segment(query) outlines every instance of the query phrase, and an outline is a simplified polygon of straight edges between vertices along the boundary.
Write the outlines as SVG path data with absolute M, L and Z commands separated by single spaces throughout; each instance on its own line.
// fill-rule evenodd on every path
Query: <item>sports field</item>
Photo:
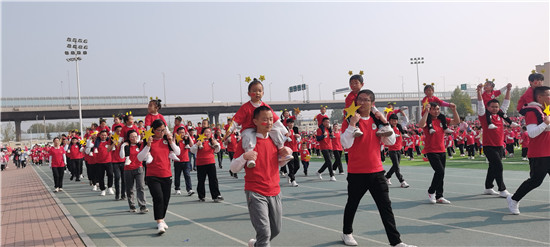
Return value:
M 521 215 L 510 215 L 505 198 L 482 195 L 486 170 L 465 168 L 470 167 L 482 168 L 487 166 L 482 158 L 475 160 L 457 159 L 448 160 L 445 181 L 445 198 L 451 201 L 450 205 L 428 204 L 427 191 L 433 172 L 426 161 L 403 161 L 402 174 L 411 187 L 401 189 L 396 178 L 390 188 L 390 195 L 398 229 L 404 242 L 420 246 L 550 246 L 550 179 L 546 179 L 542 185 L 527 195 L 520 203 Z M 147 189 L 146 195 L 151 212 L 144 214 L 129 213 L 127 201 L 114 201 L 114 195 L 99 196 L 99 192 L 93 192 L 86 182 L 76 183 L 65 178 L 64 185 L 65 191 L 55 194 L 96 246 L 245 246 L 248 240 L 256 235 L 250 223 L 243 190 L 244 182 L 241 173 L 238 180 L 231 178 L 227 172 L 228 162 L 226 158 L 224 169 L 218 170 L 220 189 L 225 201 L 217 204 L 211 201 L 199 202 L 196 194 L 190 197 L 172 195 L 166 219 L 169 228 L 163 236 L 156 235 L 156 224 L 153 220 L 151 198 Z M 345 175 L 336 175 L 337 182 L 329 182 L 327 173 L 323 181 L 313 175 L 322 163 L 318 161 L 312 161 L 309 170 L 310 176 L 304 177 L 302 168 L 298 171 L 297 180 L 299 187 L 290 187 L 285 178 L 281 178 L 283 201 L 283 225 L 281 234 L 272 241 L 272 246 L 343 246 L 340 236 L 342 229 L 343 211 L 347 197 Z M 360 246 L 388 246 L 388 241 L 375 205 L 368 192 L 363 199 L 354 222 L 354 235 Z M 509 191 L 513 193 L 528 176 L 528 164 L 519 158 L 506 159 L 504 177 Z M 51 170 L 47 167 L 33 167 L 50 188 L 53 183 Z M 196 185 L 196 173 L 192 171 L 193 187 Z M 385 164 L 385 170 L 390 168 L 388 159 Z

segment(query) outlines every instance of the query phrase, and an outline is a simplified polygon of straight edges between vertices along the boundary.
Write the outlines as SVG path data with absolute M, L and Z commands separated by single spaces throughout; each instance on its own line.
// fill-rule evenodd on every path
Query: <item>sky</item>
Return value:
M 472 86 L 493 77 L 498 88 L 509 82 L 522 88 L 528 85 L 527 76 L 535 66 L 549 61 L 550 6 L 548 1 L 520 2 L 302 2 L 162 2 L 27 2 L 3 1 L 1 5 L 1 97 L 76 96 L 76 71 L 74 62 L 66 62 L 66 37 L 87 38 L 89 47 L 88 53 L 79 64 L 80 79 L 82 96 L 127 96 L 144 95 L 158 97 L 170 104 L 180 103 L 235 102 L 243 101 L 247 101 L 245 77 L 266 76 L 264 101 L 288 101 L 288 86 L 304 83 L 310 86 L 310 100 L 331 99 L 334 90 L 348 86 L 349 72 L 365 71 L 365 88 L 378 92 L 417 92 L 417 66 L 409 64 L 412 57 L 424 57 L 425 63 L 418 66 L 420 84 L 433 82 L 437 91 L 450 91 L 464 82 Z M 302 93 L 293 93 L 292 100 L 302 100 Z M 344 100 L 344 94 L 339 94 L 336 99 Z

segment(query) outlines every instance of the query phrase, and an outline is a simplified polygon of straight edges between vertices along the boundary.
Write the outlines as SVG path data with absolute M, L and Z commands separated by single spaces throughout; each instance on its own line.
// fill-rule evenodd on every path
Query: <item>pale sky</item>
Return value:
M 497 88 L 509 82 L 520 87 L 528 86 L 527 77 L 534 66 L 549 61 L 549 1 L 476 3 L 468 2 L 257 2 L 117 2 L 23 2 L 3 1 L 1 7 L 2 97 L 68 96 L 76 96 L 76 82 L 75 63 L 65 61 L 66 37 L 87 38 L 89 54 L 79 63 L 82 96 L 125 96 L 144 95 L 144 82 L 147 95 L 164 99 L 162 73 L 166 75 L 166 92 L 167 104 L 212 102 L 212 83 L 214 83 L 214 101 L 240 102 L 240 86 L 243 90 L 243 101 L 247 101 L 245 77 L 266 76 L 264 102 L 288 100 L 287 87 L 304 82 L 310 86 L 310 100 L 332 99 L 332 90 L 348 86 L 349 72 L 365 71 L 365 88 L 380 92 L 417 92 L 416 66 L 410 64 L 410 57 L 424 57 L 425 63 L 419 66 L 420 84 L 435 82 L 436 91 L 450 91 L 463 82 L 474 85 L 487 79 L 496 79 Z M 302 100 L 302 93 L 295 93 L 292 100 Z M 336 97 L 342 101 L 345 95 L 341 94 Z

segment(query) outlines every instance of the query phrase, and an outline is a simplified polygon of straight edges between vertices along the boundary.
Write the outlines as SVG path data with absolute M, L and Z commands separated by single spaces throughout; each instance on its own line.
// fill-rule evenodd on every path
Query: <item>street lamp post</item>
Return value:
M 270 97 L 270 102 L 272 102 L 272 95 L 271 90 L 272 92 L 271 88 L 272 82 L 270 82 L 269 85 L 269 89 L 270 95 L 269 93 Z
M 240 101 L 241 105 L 243 103 L 242 96 L 242 81 L 241 74 L 238 74 L 239 78 L 239 85 L 240 97 Z
M 146 96 L 145 85 L 146 84 L 144 81 L 143 86 L 143 96 Z
M 410 58 L 410 63 L 416 65 L 417 74 L 417 78 L 418 96 L 418 102 L 419 112 L 417 120 L 417 123 L 421 117 L 422 113 L 421 97 L 420 90 L 419 74 L 418 65 L 424 63 L 424 58 L 422 57 L 418 57 L 416 58 Z
M 214 103 L 214 83 L 213 81 L 211 85 L 213 86 L 211 86 L 212 88 L 212 103 Z
M 167 104 L 166 96 L 166 92 L 165 77 L 165 73 L 163 72 L 162 71 L 163 79 L 164 95 L 164 106 L 168 105 Z
M 81 55 L 87 55 L 88 43 L 88 39 L 72 38 L 67 38 L 68 45 L 67 43 L 67 48 L 72 49 L 71 51 L 65 51 L 65 55 L 72 57 L 65 59 L 69 62 L 75 61 L 76 67 L 77 87 L 78 95 L 79 114 L 80 126 L 80 131 L 83 133 L 82 106 L 80 90 L 79 73 L 78 61 L 82 60 Z
M 319 100 L 321 100 L 321 87 L 322 83 L 319 83 Z

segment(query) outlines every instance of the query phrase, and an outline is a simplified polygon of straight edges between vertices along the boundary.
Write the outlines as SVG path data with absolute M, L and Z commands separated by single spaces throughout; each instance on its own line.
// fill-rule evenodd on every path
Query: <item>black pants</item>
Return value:
M 220 150 L 217 154 L 218 163 L 220 170 L 222 167 L 223 155 L 225 151 L 225 149 L 220 149 Z
M 532 190 L 540 186 L 544 180 L 547 174 L 550 175 L 550 157 L 539 157 L 537 158 L 530 158 L 531 169 L 530 174 L 530 178 L 524 181 L 517 190 L 512 197 L 513 200 L 519 201 L 528 193 Z
M 388 179 L 390 179 L 394 172 L 395 174 L 398 179 L 400 183 L 404 181 L 402 174 L 401 175 L 399 166 L 401 158 L 401 154 L 399 150 L 396 151 L 389 151 L 389 156 L 392 162 L 392 166 L 388 172 L 386 173 L 385 177 Z
M 112 163 L 112 165 L 114 172 L 114 178 L 115 194 L 115 198 L 125 198 L 126 196 L 126 190 L 124 174 L 124 163 L 122 162 L 120 163 Z
M 334 173 L 332 169 L 332 164 L 330 156 L 330 151 L 332 150 L 321 150 L 321 152 L 325 161 L 323 165 L 318 171 L 318 173 L 320 173 L 324 172 L 325 169 L 328 169 L 330 176 L 333 177 L 334 175 Z
M 72 174 L 72 176 L 76 177 L 76 180 L 79 181 L 80 179 L 80 177 L 79 177 L 82 173 L 83 163 L 83 159 L 70 159 L 69 161 L 69 165 L 71 168 L 70 170 Z
M 464 144 L 458 144 L 457 147 L 459 148 L 461 156 L 462 155 L 464 155 Z
M 339 173 L 344 173 L 343 168 L 341 160 L 342 150 L 333 150 L 333 152 L 335 160 L 332 166 L 333 171 L 334 170 L 338 169 Z
M 52 167 L 52 171 L 54 180 L 54 187 L 57 188 L 63 188 L 63 181 L 64 171 L 65 167 Z
M 471 145 L 467 145 L 467 150 L 469 158 L 470 157 L 474 157 L 475 153 L 474 146 L 473 144 Z
M 197 179 L 198 183 L 197 187 L 197 191 L 199 199 L 205 199 L 205 184 L 206 176 L 208 176 L 209 184 L 209 188 L 212 199 L 214 199 L 221 195 L 218 187 L 218 183 L 215 164 L 212 164 L 197 166 Z
M 145 178 L 151 195 L 153 199 L 153 203 L 154 219 L 157 220 L 164 219 L 166 214 L 167 209 L 169 204 L 170 196 L 170 190 L 172 182 L 172 178 L 170 177 L 162 178 L 149 176 Z
M 369 191 L 375 202 L 379 212 L 389 241 L 392 246 L 401 243 L 400 234 L 397 230 L 393 212 L 389 195 L 389 191 L 383 171 L 377 173 L 361 174 L 348 174 L 347 178 L 348 184 L 347 188 L 348 192 L 348 197 L 344 212 L 343 227 L 343 234 L 351 234 L 353 230 L 352 226 L 357 209 L 360 202 L 365 193 Z
M 527 157 L 528 148 L 522 148 L 522 156 L 523 158 Z
M 451 157 L 452 156 L 453 156 L 452 152 L 452 148 L 451 147 L 447 147 L 447 155 Z
M 506 151 L 510 154 L 514 154 L 514 143 L 508 143 L 510 144 L 506 144 Z
M 100 190 L 102 190 L 102 191 L 106 189 L 105 182 L 105 174 L 107 174 L 108 182 L 107 184 L 110 189 L 113 185 L 113 179 L 114 175 L 112 163 L 104 163 L 100 164 L 95 164 L 96 167 L 97 165 L 97 179 L 99 180 Z
M 230 159 L 231 162 L 233 158 L 235 152 L 232 152 L 228 151 L 228 155 Z
M 503 170 L 502 159 L 501 155 L 503 148 L 502 146 L 485 146 L 485 154 L 489 162 L 489 165 L 485 182 L 485 189 L 490 189 L 494 187 L 493 182 L 495 179 L 498 187 L 498 191 L 506 190 L 506 187 L 503 181 Z
M 300 165 L 299 157 L 299 153 L 298 152 L 294 152 L 292 153 L 293 159 L 291 160 L 287 163 L 288 169 L 288 175 L 291 180 L 291 181 L 295 181 L 295 175 L 299 169 Z
M 415 146 L 415 148 L 417 155 L 421 155 L 421 153 L 420 146 L 416 145 L 418 146 Z
M 304 170 L 304 173 L 307 177 L 307 173 L 309 165 L 309 161 L 306 161 L 302 160 L 301 162 Z
M 99 169 L 99 165 L 97 164 L 90 164 L 86 163 L 88 178 L 91 182 L 92 180 L 92 184 L 95 185 L 99 183 L 99 179 L 97 177 L 99 173 L 98 171 Z
M 443 197 L 443 192 L 445 169 L 446 161 L 446 157 L 444 152 L 442 153 L 428 153 L 426 154 L 431 166 L 434 171 L 434 174 L 428 192 L 430 194 L 436 194 L 436 199 Z

